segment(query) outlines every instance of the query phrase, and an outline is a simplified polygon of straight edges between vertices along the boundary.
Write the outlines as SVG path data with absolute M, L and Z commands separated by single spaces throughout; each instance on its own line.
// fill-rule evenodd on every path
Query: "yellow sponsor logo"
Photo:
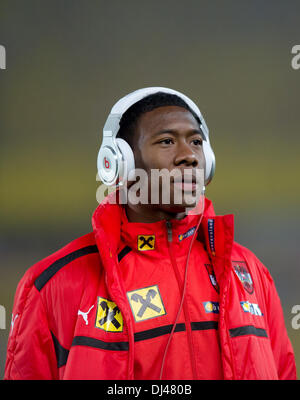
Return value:
M 155 246 L 155 235 L 138 235 L 138 250 L 141 251 L 154 250 Z
M 213 308 L 212 303 L 210 302 L 206 302 L 205 307 L 206 311 L 208 312 L 212 312 Z
M 219 312 L 219 303 L 217 302 L 205 301 L 207 302 L 203 302 L 204 308 L 206 313 L 214 313 L 218 314 Z
M 117 305 L 113 302 L 101 297 L 98 297 L 96 318 L 95 325 L 96 327 L 104 330 L 110 332 L 119 332 L 123 331 L 123 320 L 122 315 Z
M 157 317 L 161 316 L 166 314 L 166 313 L 159 290 L 157 285 L 152 286 L 127 292 L 127 296 L 134 316 L 135 321 L 138 322 Z
M 263 314 L 258 304 L 251 303 L 248 301 L 242 301 L 240 303 L 242 307 L 243 311 L 248 313 L 248 312 L 253 315 L 262 316 L 263 316 Z

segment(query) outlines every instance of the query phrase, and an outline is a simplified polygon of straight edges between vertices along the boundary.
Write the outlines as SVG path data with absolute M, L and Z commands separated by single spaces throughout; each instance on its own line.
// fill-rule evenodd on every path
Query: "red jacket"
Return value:
M 12 325 L 8 343 L 5 379 L 158 379 L 163 356 L 181 298 L 186 254 L 199 217 L 190 215 L 180 221 L 172 221 L 169 227 L 164 220 L 153 224 L 127 223 L 123 207 L 111 204 L 107 200 L 98 206 L 93 216 L 93 232 L 75 240 L 29 269 L 18 285 L 13 308 Z M 233 241 L 233 215 L 215 216 L 211 202 L 206 199 L 204 216 L 191 252 L 185 301 L 167 354 L 162 379 L 297 379 L 293 350 L 287 335 L 281 305 L 272 279 L 267 269 L 249 250 Z

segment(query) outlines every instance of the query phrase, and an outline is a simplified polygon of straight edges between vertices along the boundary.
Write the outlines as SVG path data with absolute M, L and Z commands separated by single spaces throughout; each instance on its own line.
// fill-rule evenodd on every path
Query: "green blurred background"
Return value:
M 213 200 L 217 214 L 235 213 L 235 240 L 254 251 L 270 270 L 280 296 L 290 337 L 300 366 L 300 330 L 291 329 L 291 306 L 300 303 L 299 241 L 300 201 L 299 177 L 300 71 L 291 68 L 291 48 L 300 43 L 300 1 L 212 1 L 188 0 L 184 2 L 164 1 L 121 1 L 37 0 L 0 0 L 0 44 L 5 46 L 7 54 L 7 70 L 0 70 L 0 219 L 1 223 L 0 240 L 1 259 L 0 302 L 6 309 L 6 330 L 0 330 L 0 377 L 4 372 L 5 355 L 14 295 L 17 284 L 27 268 L 75 238 L 91 231 L 91 216 L 97 205 L 96 159 L 101 139 L 101 130 L 112 105 L 122 96 L 138 88 L 148 86 L 167 86 L 184 92 L 198 104 L 208 124 L 217 162 L 215 178 L 207 190 L 207 197 Z

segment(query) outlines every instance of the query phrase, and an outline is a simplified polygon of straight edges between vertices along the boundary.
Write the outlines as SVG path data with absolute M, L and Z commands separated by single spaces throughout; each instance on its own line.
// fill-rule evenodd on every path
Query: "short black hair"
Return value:
M 194 117 L 200 125 L 200 120 L 196 113 L 193 111 L 183 99 L 176 95 L 162 92 L 156 92 L 158 93 L 151 94 L 145 97 L 131 106 L 123 115 L 120 121 L 120 128 L 118 132 L 117 137 L 122 139 L 129 143 L 132 148 L 134 144 L 133 140 L 135 131 L 136 124 L 139 118 L 143 113 L 151 111 L 159 107 L 166 106 L 178 106 L 187 109 Z

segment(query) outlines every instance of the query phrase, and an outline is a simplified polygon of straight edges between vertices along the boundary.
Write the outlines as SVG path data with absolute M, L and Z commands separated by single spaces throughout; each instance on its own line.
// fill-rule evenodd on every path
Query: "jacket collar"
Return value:
M 110 258 L 116 256 L 121 243 L 121 224 L 125 222 L 130 225 L 140 225 L 137 223 L 128 223 L 127 218 L 124 218 L 124 207 L 111 201 L 115 195 L 114 193 L 108 196 L 104 200 L 96 209 L 92 218 L 92 224 L 98 248 L 102 257 L 104 252 L 110 254 Z M 211 258 L 222 257 L 231 250 L 233 241 L 234 223 L 233 215 L 216 216 L 214 210 L 211 200 L 205 198 L 205 204 L 204 213 L 200 229 L 199 228 L 198 239 L 204 242 L 208 253 Z M 193 224 L 196 216 L 189 215 L 182 220 L 172 220 L 177 233 L 181 232 L 185 232 L 185 226 L 188 230 Z M 159 230 L 163 225 L 165 228 L 165 221 L 160 221 L 153 224 L 149 224 L 149 228 L 151 233 L 151 226 Z M 146 224 L 140 224 L 145 227 Z

